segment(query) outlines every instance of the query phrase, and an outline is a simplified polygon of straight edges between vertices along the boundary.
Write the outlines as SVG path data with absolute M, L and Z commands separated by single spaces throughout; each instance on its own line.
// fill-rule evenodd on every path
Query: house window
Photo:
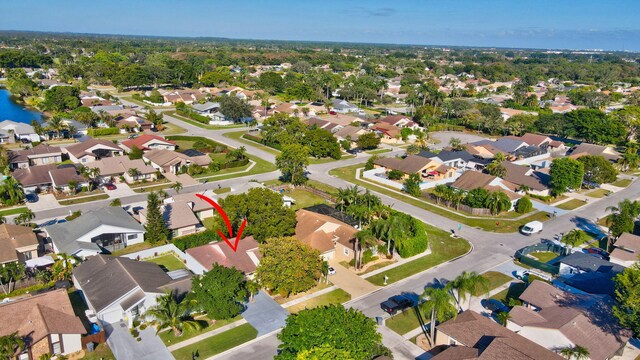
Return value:
M 25 351 L 18 355 L 18 360 L 29 360 L 29 355 L 28 350 L 25 350 Z
M 345 248 L 343 249 L 344 255 L 348 256 L 350 252 L 348 248 Z
M 52 334 L 51 336 L 52 352 L 54 354 L 60 354 L 62 353 L 62 349 L 60 339 L 61 338 L 60 335 L 56 334 Z
M 133 240 L 137 239 L 137 234 L 131 234 L 127 235 L 127 240 Z
M 29 251 L 24 253 L 23 254 L 25 261 L 27 260 L 31 260 L 32 258 L 32 253 L 33 252 Z

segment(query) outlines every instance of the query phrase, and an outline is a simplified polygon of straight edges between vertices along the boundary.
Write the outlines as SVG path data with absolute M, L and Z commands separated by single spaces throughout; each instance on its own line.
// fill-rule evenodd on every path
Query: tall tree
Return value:
M 607 218 L 607 223 L 609 230 L 613 237 L 617 237 L 626 232 L 633 232 L 635 221 L 640 214 L 640 201 L 633 201 L 626 199 L 619 203 L 617 207 L 613 206 L 607 207 L 606 210 L 613 213 Z
M 405 180 L 404 185 L 404 191 L 405 191 L 409 194 L 415 197 L 419 197 L 422 193 L 421 188 L 420 186 L 422 181 L 421 180 L 420 175 L 416 173 L 412 174 L 410 174 L 408 178 Z
M 252 113 L 252 107 L 245 101 L 235 96 L 223 96 L 218 99 L 220 106 L 220 111 L 227 117 L 235 122 L 242 120 L 243 118 L 247 118 L 251 117 Z
M 287 296 L 308 290 L 315 285 L 317 280 L 322 276 L 322 270 L 323 262 L 318 251 L 292 237 L 279 237 L 269 239 L 259 247 L 262 258 L 256 270 L 256 277 L 261 285 L 282 295 Z
M 427 287 L 422 295 L 425 301 L 422 305 L 422 309 L 425 313 L 429 314 L 430 320 L 429 341 L 432 346 L 435 346 L 435 330 L 436 322 L 442 322 L 456 316 L 457 314 L 456 308 L 454 304 L 454 299 L 450 292 L 447 289 L 439 287 Z
M 303 310 L 297 314 L 290 315 L 286 321 L 286 325 L 277 338 L 282 342 L 279 346 L 280 352 L 274 359 L 281 360 L 297 360 L 298 356 L 307 352 L 318 352 L 317 347 L 330 347 L 332 354 L 339 350 L 339 359 L 368 360 L 383 355 L 389 355 L 390 351 L 382 345 L 381 335 L 377 332 L 375 322 L 356 309 L 347 309 L 340 305 L 327 306 Z
M 577 160 L 567 157 L 557 159 L 553 160 L 550 170 L 550 185 L 553 195 L 560 195 L 566 192 L 570 189 L 579 189 L 582 184 L 584 173 L 584 165 Z
M 147 198 L 147 209 L 145 229 L 146 229 L 145 240 L 152 244 L 163 243 L 167 241 L 169 233 L 164 216 L 161 211 L 161 204 L 158 193 L 152 191 Z
M 229 319 L 238 315 L 243 309 L 243 303 L 249 294 L 247 290 L 247 283 L 244 274 L 235 268 L 228 268 L 214 263 L 213 268 L 204 274 L 193 279 L 193 296 L 197 303 L 198 307 L 207 312 L 209 318 L 218 320 Z
M 16 262 L 6 264 L 0 268 L 0 286 L 5 294 L 8 294 L 14 290 L 12 286 L 15 286 L 15 282 L 24 278 L 26 273 L 24 264 Z
M 510 209 L 512 204 L 510 199 L 504 192 L 500 191 L 493 191 L 487 195 L 485 202 L 485 207 L 489 209 L 492 214 L 496 215 L 501 213 Z
M 299 185 L 303 184 L 308 180 L 306 176 L 306 168 L 309 164 L 309 151 L 307 147 L 299 144 L 291 144 L 283 146 L 282 151 L 276 158 L 276 166 L 281 170 L 283 181 L 291 183 L 294 185 Z
M 609 183 L 616 181 L 618 172 L 610 161 L 601 156 L 596 156 L 588 155 L 586 156 L 582 156 L 577 160 L 582 163 L 584 167 L 584 180 L 586 181 L 593 182 L 598 184 Z
M 20 183 L 13 177 L 9 175 L 0 185 L 0 203 L 9 206 L 16 205 L 20 203 L 24 198 L 24 192 L 22 187 Z
M 617 303 L 613 308 L 613 313 L 623 327 L 631 330 L 637 336 L 640 332 L 640 267 L 637 263 L 626 269 L 614 278 L 615 286 L 615 298 Z
M 13 359 L 16 355 L 16 353 L 22 352 L 25 348 L 25 343 L 23 339 L 19 336 L 17 332 L 15 332 L 4 336 L 0 336 L 0 358 L 5 359 Z
M 476 272 L 471 272 L 463 271 L 459 276 L 447 284 L 446 289 L 456 289 L 457 293 L 457 300 L 459 308 L 462 310 L 462 305 L 467 299 L 467 294 L 469 297 L 469 307 L 471 304 L 471 299 L 474 294 L 483 293 L 488 293 L 489 289 L 489 280 Z

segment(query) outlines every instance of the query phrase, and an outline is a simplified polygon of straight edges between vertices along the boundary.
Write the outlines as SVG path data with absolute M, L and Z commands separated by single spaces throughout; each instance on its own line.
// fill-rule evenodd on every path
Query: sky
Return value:
M 309 0 L 101 0 L 86 1 L 66 0 L 0 0 L 0 29 L 85 33 L 168 36 L 222 37 L 249 39 L 298 40 L 434 45 L 561 49 L 592 49 L 640 51 L 640 0 L 370 0 L 366 1 L 344 0 L 313 1 Z

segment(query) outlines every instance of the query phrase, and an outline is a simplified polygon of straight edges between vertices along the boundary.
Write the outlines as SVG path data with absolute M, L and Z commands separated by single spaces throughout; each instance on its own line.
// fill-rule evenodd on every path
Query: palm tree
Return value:
M 352 187 L 341 188 L 337 190 L 336 201 L 336 210 L 344 211 L 351 205 L 355 202 L 359 195 L 358 185 L 356 185 Z
M 505 311 L 502 311 L 497 314 L 497 319 L 500 324 L 506 327 L 507 325 L 507 323 L 510 318 L 511 317 L 509 312 Z
M 146 314 L 154 318 L 152 322 L 156 327 L 158 333 L 165 328 L 171 328 L 175 336 L 177 337 L 181 336 L 184 330 L 197 330 L 203 327 L 200 321 L 194 320 L 188 313 L 189 309 L 184 301 L 178 301 L 174 293 L 170 293 L 157 298 L 157 304 L 146 311 Z
M 568 359 L 584 360 L 588 359 L 590 354 L 587 348 L 578 345 L 574 345 L 576 346 L 570 347 L 572 346 L 566 347 L 560 350 L 560 354 Z
M 136 178 L 141 175 L 141 172 L 136 168 L 129 168 L 127 172 L 128 174 L 134 181 L 138 179 Z
M 0 185 L 0 202 L 4 204 L 9 206 L 19 204 L 24 198 L 24 192 L 21 185 L 14 177 L 10 176 L 3 181 Z
M 639 167 L 640 161 L 640 157 L 638 154 L 638 150 L 635 144 L 631 144 L 627 146 L 626 152 L 622 154 L 622 157 L 618 161 L 618 163 L 621 167 L 624 172 L 630 169 L 635 169 Z
M 427 287 L 422 296 L 426 301 L 422 306 L 424 312 L 430 314 L 430 324 L 429 339 L 431 346 L 435 346 L 435 329 L 436 321 L 445 321 L 452 317 L 456 317 L 457 313 L 456 308 L 454 304 L 454 300 L 450 292 L 446 288 Z
M 96 181 L 97 177 L 99 177 L 101 173 L 99 168 L 95 167 L 96 168 L 90 168 L 87 166 L 81 166 L 79 170 L 79 171 L 83 177 L 87 179 L 89 183 L 89 191 L 92 191 Z
M 425 151 L 428 147 L 428 134 L 426 130 L 424 131 L 415 131 L 416 139 L 413 143 L 418 146 L 421 149 L 425 149 Z
M 177 182 L 172 185 L 171 186 L 172 190 L 173 188 L 178 194 L 183 188 L 183 186 L 181 182 Z
M 504 211 L 509 209 L 511 206 L 511 201 L 509 197 L 505 193 L 501 191 L 495 191 L 490 193 L 487 197 L 485 202 L 485 206 L 490 210 L 492 214 L 497 215 Z
M 467 295 L 469 295 L 469 308 L 472 296 L 478 292 L 488 293 L 489 289 L 489 280 L 475 272 L 470 272 L 464 271 L 452 281 L 447 284 L 446 288 L 451 290 L 456 289 L 457 293 L 457 300 L 460 310 L 462 310 L 462 303 L 467 300 Z
M 5 294 L 9 294 L 12 290 L 12 284 L 15 285 L 14 282 L 24 278 L 25 274 L 25 268 L 24 264 L 17 262 L 12 262 L 0 267 L 0 286 Z
M 259 94 L 259 95 L 261 102 L 261 106 L 262 106 L 264 110 L 264 114 L 263 116 L 267 117 L 267 111 L 269 106 L 271 105 L 269 101 L 269 95 L 267 92 L 263 92 Z
M 569 246 L 570 250 L 571 249 L 577 245 L 582 242 L 582 231 L 578 229 L 573 229 L 562 237 L 561 242 Z
M 25 343 L 23 339 L 19 336 L 17 332 L 0 337 L 0 359 L 13 359 L 17 353 L 22 352 L 25 348 Z
M 60 132 L 66 128 L 66 124 L 63 122 L 61 117 L 59 116 L 54 116 L 47 124 L 47 129 L 56 133 L 55 138 L 59 138 L 60 134 Z
M 21 213 L 17 216 L 14 219 L 14 224 L 19 225 L 27 224 L 32 220 L 35 218 L 35 214 L 33 213 L 31 209 L 27 209 L 27 210 Z
M 76 194 L 78 189 L 79 183 L 77 180 L 71 180 L 68 182 L 68 186 L 72 194 Z
M 246 283 L 246 288 L 249 293 L 249 298 L 250 302 L 254 302 L 254 296 L 259 292 L 260 288 L 260 286 L 258 282 L 254 280 L 248 280 Z
M 52 266 L 51 271 L 54 280 L 67 280 L 71 279 L 72 274 L 73 270 L 73 266 L 76 262 L 75 258 L 64 253 L 60 253 Z

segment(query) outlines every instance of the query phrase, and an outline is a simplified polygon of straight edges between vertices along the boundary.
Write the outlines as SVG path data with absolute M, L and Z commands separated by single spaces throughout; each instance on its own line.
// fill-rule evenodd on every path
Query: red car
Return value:
M 114 184 L 110 183 L 108 183 L 103 186 L 108 190 L 115 190 L 117 188 Z

